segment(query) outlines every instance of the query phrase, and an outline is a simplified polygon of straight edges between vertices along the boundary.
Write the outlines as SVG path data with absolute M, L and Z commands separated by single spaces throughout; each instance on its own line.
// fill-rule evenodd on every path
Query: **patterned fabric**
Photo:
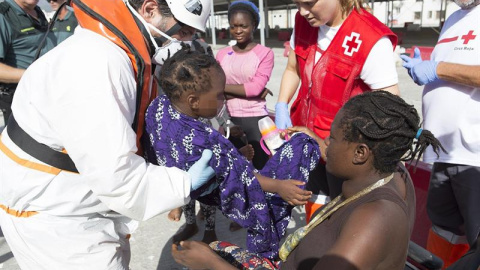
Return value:
M 235 245 L 228 242 L 216 241 L 210 243 L 210 247 L 221 257 L 229 263 L 235 267 L 239 269 L 258 270 L 275 270 L 279 269 L 280 265 L 280 261 L 272 261 L 266 258 L 264 258 L 254 253 L 249 252 Z
M 175 166 L 187 171 L 199 158 L 204 149 L 210 149 L 214 152 L 209 164 L 215 171 L 216 177 L 196 191 L 191 193 L 192 198 L 202 200 L 201 194 L 213 183 L 218 185 L 218 189 L 207 196 L 218 205 L 223 214 L 243 227 L 248 229 L 247 240 L 247 250 L 268 258 L 277 259 L 280 239 L 284 236 L 290 217 L 292 208 L 279 195 L 264 192 L 254 174 L 256 170 L 232 144 L 218 132 L 202 122 L 183 114 L 175 110 L 166 96 L 159 96 L 151 103 L 146 113 L 146 129 L 154 154 L 156 161 L 159 165 L 168 167 Z M 319 148 L 315 140 L 304 134 L 299 133 L 282 146 L 259 173 L 270 178 L 281 179 L 295 179 L 306 182 L 310 172 L 317 164 L 320 157 Z
M 210 231 L 211 231 L 215 229 L 215 222 L 216 206 L 212 206 L 201 203 L 200 204 L 200 212 L 201 210 L 205 219 L 205 230 Z M 182 207 L 182 209 L 185 215 L 186 223 L 192 225 L 192 224 L 196 224 L 195 205 L 196 200 L 191 200 L 190 202 Z

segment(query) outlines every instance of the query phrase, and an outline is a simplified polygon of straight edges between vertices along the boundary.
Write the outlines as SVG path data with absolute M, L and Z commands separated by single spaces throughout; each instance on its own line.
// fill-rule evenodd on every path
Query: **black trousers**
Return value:
M 236 125 L 240 126 L 243 130 L 246 135 L 248 143 L 251 144 L 254 150 L 254 156 L 252 162 L 254 167 L 259 170 L 263 168 L 267 161 L 268 161 L 269 157 L 263 150 L 260 145 L 261 134 L 258 127 L 258 121 L 266 116 L 258 116 L 256 117 L 231 117 L 231 121 Z M 238 143 L 234 142 L 233 143 L 238 149 Z
M 480 167 L 466 165 L 435 162 L 433 166 L 428 193 L 427 206 L 427 212 L 430 219 L 434 225 L 458 235 L 465 235 L 470 245 L 473 246 L 480 234 Z
M 2 111 L 4 119 L 4 123 L 6 124 L 8 119 L 12 113 L 11 106 L 13 98 L 13 91 L 10 95 L 0 92 L 0 110 Z
M 319 162 L 316 168 L 310 173 L 309 180 L 306 186 L 306 189 L 313 192 L 315 194 L 323 194 L 329 196 L 332 200 L 336 197 L 341 194 L 342 188 L 343 180 L 339 178 L 334 176 L 326 171 L 325 163 Z
M 17 85 L 18 84 L 8 84 L 0 83 L 0 110 L 2 111 L 5 125 L 6 125 L 9 118 L 12 112 L 11 109 L 13 98 Z

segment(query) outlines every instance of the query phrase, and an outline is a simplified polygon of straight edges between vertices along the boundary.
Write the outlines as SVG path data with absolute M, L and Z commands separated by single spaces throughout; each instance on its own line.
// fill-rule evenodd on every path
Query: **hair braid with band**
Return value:
M 209 70 L 212 67 L 216 68 L 219 72 L 223 73 L 223 70 L 214 57 L 203 53 L 199 51 L 192 51 L 188 45 L 183 45 L 183 48 L 167 59 L 162 68 L 160 75 L 160 84 L 167 97 L 172 101 L 178 100 L 184 91 L 192 91 L 200 93 L 209 91 L 211 88 L 211 80 Z
M 385 91 L 372 91 L 352 98 L 344 105 L 342 109 L 344 113 L 340 126 L 344 133 L 344 139 L 350 142 L 359 142 L 367 144 L 372 151 L 374 156 L 374 167 L 380 172 L 384 173 L 393 172 L 396 165 L 399 161 L 410 161 L 421 156 L 427 147 L 431 145 L 437 156 L 440 150 L 445 151 L 441 144 L 430 131 L 423 129 L 416 140 L 417 134 L 420 127 L 420 118 L 414 106 L 407 104 L 404 100 L 397 96 Z

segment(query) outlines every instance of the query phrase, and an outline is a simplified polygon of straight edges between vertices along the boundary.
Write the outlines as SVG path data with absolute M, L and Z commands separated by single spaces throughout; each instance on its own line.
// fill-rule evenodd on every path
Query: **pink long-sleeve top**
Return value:
M 236 117 L 248 117 L 269 115 L 266 106 L 266 101 L 258 97 L 265 87 L 271 75 L 274 63 L 274 53 L 270 48 L 257 44 L 254 48 L 247 52 L 243 53 L 239 53 L 234 51 L 231 46 L 221 49 L 217 54 L 216 58 L 222 67 L 226 75 L 226 84 L 243 84 L 246 92 L 246 98 L 235 98 L 227 101 L 227 108 L 231 116 Z

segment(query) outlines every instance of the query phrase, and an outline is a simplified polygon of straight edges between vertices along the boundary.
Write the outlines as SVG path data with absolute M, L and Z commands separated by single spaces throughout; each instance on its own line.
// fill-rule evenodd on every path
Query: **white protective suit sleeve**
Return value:
M 131 64 L 126 54 L 106 40 L 107 44 L 97 45 L 83 44 L 82 50 L 91 53 L 87 58 L 84 53 L 76 55 L 62 55 L 69 60 L 59 61 L 55 70 L 62 75 L 51 81 L 50 88 L 54 92 L 50 98 L 55 105 L 50 111 L 51 124 L 80 173 L 96 196 L 112 210 L 136 220 L 145 220 L 166 211 L 185 204 L 190 200 L 189 195 L 191 187 L 191 182 L 189 174 L 176 168 L 161 167 L 146 163 L 144 159 L 136 154 L 136 135 L 131 126 L 135 114 L 136 90 Z

